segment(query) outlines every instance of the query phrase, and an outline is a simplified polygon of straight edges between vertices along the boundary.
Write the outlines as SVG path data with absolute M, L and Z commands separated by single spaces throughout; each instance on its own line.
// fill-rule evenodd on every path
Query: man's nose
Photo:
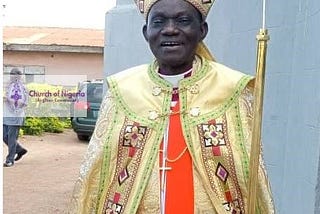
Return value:
M 167 20 L 167 21 L 162 30 L 162 33 L 167 34 L 174 34 L 178 33 L 178 29 L 176 24 L 174 20 L 171 19 Z

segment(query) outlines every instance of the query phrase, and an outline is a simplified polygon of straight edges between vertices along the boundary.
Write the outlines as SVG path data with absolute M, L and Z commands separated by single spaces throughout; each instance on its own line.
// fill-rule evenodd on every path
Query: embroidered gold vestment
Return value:
M 160 213 L 160 190 L 159 151 L 170 112 L 170 104 L 173 91 L 171 84 L 159 77 L 157 63 L 153 62 L 149 65 L 138 66 L 108 77 L 109 90 L 102 104 L 99 117 L 75 186 L 69 213 L 81 214 L 98 213 L 117 213 L 132 214 L 136 213 L 155 214 Z M 193 76 L 184 79 L 179 82 L 180 114 L 184 137 L 193 162 L 194 197 L 194 207 L 195 213 L 222 214 L 247 214 L 249 162 L 251 134 L 253 77 L 244 74 L 203 58 L 197 57 L 193 66 Z M 274 213 L 274 209 L 269 185 L 262 161 L 259 170 L 259 179 L 257 213 L 266 214 Z

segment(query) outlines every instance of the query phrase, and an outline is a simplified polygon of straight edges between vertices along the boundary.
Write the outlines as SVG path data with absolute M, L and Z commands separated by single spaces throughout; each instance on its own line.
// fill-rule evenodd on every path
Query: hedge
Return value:
M 23 128 L 22 126 L 23 134 L 32 135 L 40 135 L 44 133 L 42 132 L 58 133 L 62 133 L 65 128 L 69 128 L 71 127 L 71 123 L 70 118 L 47 117 L 46 117 L 27 117 L 25 121 Z

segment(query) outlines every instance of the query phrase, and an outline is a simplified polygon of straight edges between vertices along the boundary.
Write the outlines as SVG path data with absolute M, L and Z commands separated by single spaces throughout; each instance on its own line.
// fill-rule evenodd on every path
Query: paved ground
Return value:
M 66 208 L 72 192 L 74 184 L 78 174 L 80 165 L 88 143 L 78 141 L 75 133 L 71 130 L 67 130 L 63 133 L 59 134 L 53 134 L 47 133 L 40 137 L 34 136 L 23 136 L 20 140 L 22 145 L 28 149 L 28 153 L 12 167 L 8 168 L 3 168 L 3 214 L 55 214 L 66 213 Z M 7 154 L 7 148 L 5 145 L 3 151 L 4 158 Z

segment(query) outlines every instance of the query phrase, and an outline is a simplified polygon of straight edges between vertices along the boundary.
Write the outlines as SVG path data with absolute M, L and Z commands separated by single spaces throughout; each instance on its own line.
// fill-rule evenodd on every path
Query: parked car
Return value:
M 71 121 L 72 127 L 77 136 L 79 140 L 86 140 L 86 141 L 90 139 L 93 133 L 98 115 L 99 112 L 103 94 L 103 80 L 93 80 L 91 81 L 87 81 L 83 82 L 79 85 L 78 89 L 80 95 L 77 96 L 76 100 L 71 107 Z

